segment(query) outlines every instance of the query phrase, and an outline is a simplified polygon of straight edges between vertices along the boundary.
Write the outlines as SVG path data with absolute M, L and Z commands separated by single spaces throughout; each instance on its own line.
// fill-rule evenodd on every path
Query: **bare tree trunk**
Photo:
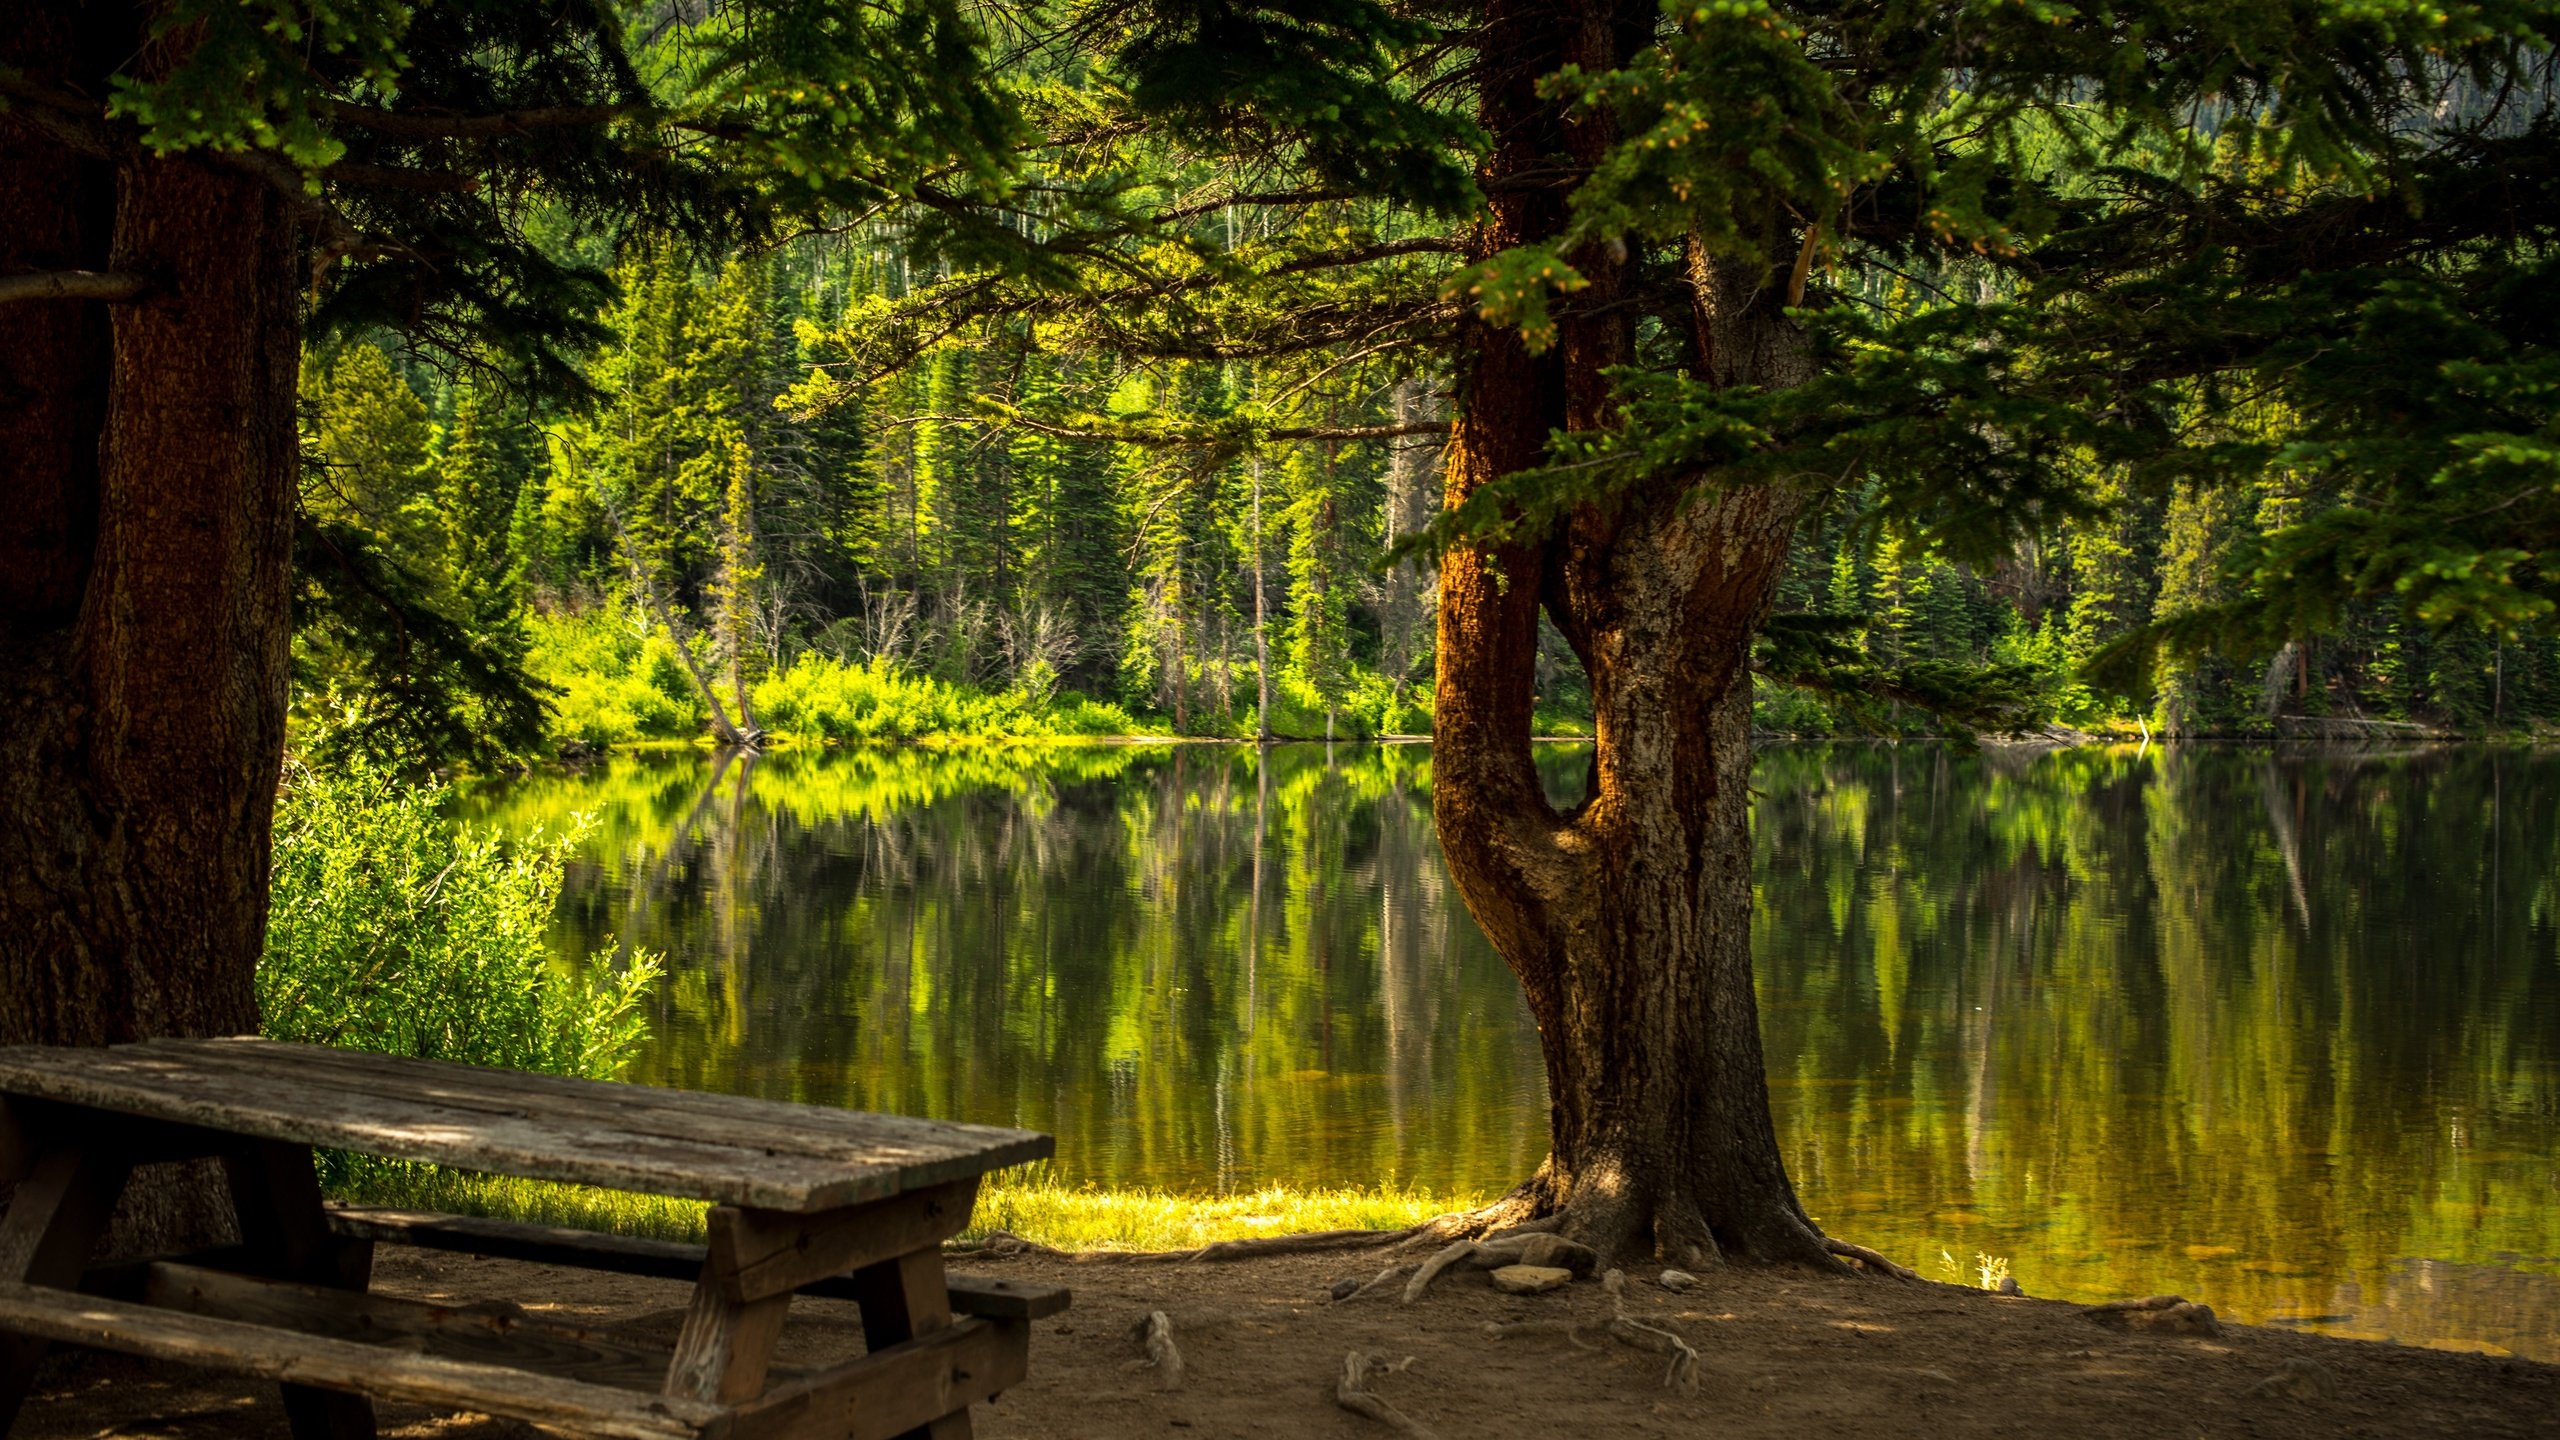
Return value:
M 746 447 L 741 443 L 734 448 L 723 510 L 720 643 L 727 669 L 726 676 L 738 708 L 741 734 L 751 744 L 763 736 L 755 719 L 745 676 L 745 629 L 755 581 L 762 574 L 754 553 L 753 469 Z
M 147 304 L 49 300 L 0 305 L 0 579 L 0 1043 L 105 1044 L 158 1036 L 243 1033 L 257 1028 L 253 978 L 266 918 L 271 816 L 285 726 L 299 322 L 295 230 L 281 201 L 258 183 L 185 159 L 83 157 L 0 115 L 0 267 L 117 269 L 155 278 Z M 139 47 L 145 73 L 167 62 L 134 31 L 146 17 L 44 3 L 0 14 L 0 64 L 100 94 L 108 71 Z M 126 1246 L 204 1236 L 212 1210 L 202 1189 L 144 1183 L 119 1223 Z
M 1258 452 L 1250 458 L 1253 591 L 1254 599 L 1254 640 L 1257 663 L 1257 741 L 1264 744 L 1272 742 L 1271 715 L 1272 689 L 1268 641 L 1263 518 L 1262 460 Z
M 680 661 L 711 716 L 715 738 L 724 746 L 753 748 L 754 740 L 730 720 L 717 691 L 695 658 L 674 615 L 648 573 L 646 561 L 631 538 L 617 508 L 607 504 L 606 511 L 628 564 L 632 585 L 659 626 L 665 631 Z
M 1380 607 L 1382 664 L 1400 702 L 1420 660 L 1424 627 L 1433 598 L 1433 585 L 1419 559 L 1393 566 L 1383 578 Z M 1438 471 L 1436 444 L 1410 439 L 1392 450 L 1382 517 L 1385 542 L 1389 545 L 1424 528 L 1438 500 L 1433 480 Z M 1417 378 L 1400 381 L 1393 390 L 1394 417 L 1400 426 L 1420 423 L 1429 411 L 1427 386 Z
M 1748 809 L 1750 646 L 1774 596 L 1797 506 L 1790 495 L 1740 487 L 1687 502 L 1685 484 L 1665 484 L 1606 511 L 1585 507 L 1540 544 L 1454 547 L 1441 568 L 1434 811 L 1451 872 L 1479 923 L 1520 980 L 1540 1032 L 1551 1100 L 1551 1157 L 1492 1217 L 1495 1224 L 1541 1217 L 1608 1254 L 1697 1263 L 1722 1255 L 1836 1266 L 1792 1191 L 1770 1118 L 1752 978 Z M 1557 345 L 1533 356 L 1513 331 L 1471 326 L 1447 471 L 1447 504 L 1542 459 L 1549 431 L 1599 429 L 1616 421 L 1604 369 L 1632 358 L 1632 328 L 1613 298 L 1625 282 L 1626 260 L 1594 247 L 1571 258 L 1590 284 L 1559 317 Z M 1567 152 L 1588 163 L 1608 145 L 1607 117 L 1565 117 L 1534 86 L 1561 63 L 1615 67 L 1650 35 L 1651 6 L 1577 7 L 1554 0 L 1497 0 L 1488 6 L 1485 52 L 1509 62 L 1486 77 L 1483 121 L 1499 143 L 1489 180 Z M 1692 250 L 1697 371 L 1716 384 L 1784 385 L 1805 377 L 1805 348 L 1764 276 L 1722 271 Z M 1591 679 L 1597 736 L 1589 795 L 1562 814 L 1545 801 L 1529 749 L 1540 607 L 1578 653 Z M 1494 219 L 1475 239 L 1481 254 L 1561 232 L 1563 205 L 1543 188 L 1489 185 Z

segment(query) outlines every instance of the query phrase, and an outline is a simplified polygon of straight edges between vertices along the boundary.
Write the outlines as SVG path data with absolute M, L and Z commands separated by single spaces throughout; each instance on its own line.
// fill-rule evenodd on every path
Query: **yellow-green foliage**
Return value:
M 1147 1189 L 1111 1189 L 1069 1186 L 1035 1173 L 1019 1180 L 1002 1180 L 982 1191 L 965 1238 L 1000 1230 L 1065 1250 L 1120 1249 L 1146 1251 L 1189 1249 L 1224 1240 L 1340 1229 L 1401 1229 L 1480 1203 L 1475 1196 L 1452 1197 L 1396 1188 L 1303 1189 L 1274 1185 L 1247 1194 L 1185 1195 Z
M 1000 1230 L 1059 1249 L 1157 1251 L 1197 1248 L 1216 1241 L 1337 1229 L 1401 1229 L 1481 1202 L 1473 1196 L 1443 1196 L 1395 1188 L 1306 1190 L 1274 1185 L 1248 1194 L 1195 1196 L 1148 1190 L 1065 1186 L 1036 1169 L 991 1177 L 980 1193 L 964 1243 Z M 610 1233 L 699 1242 L 705 1233 L 701 1203 L 417 1166 L 402 1166 L 364 1173 L 339 1190 L 338 1197 L 352 1202 L 485 1216 Z
M 806 653 L 786 669 L 766 675 L 751 690 L 760 723 L 775 732 L 835 740 L 873 740 L 954 737 L 1032 738 L 1139 733 L 1143 728 L 1122 709 L 1069 694 L 1045 702 L 1016 691 L 991 693 L 926 677 L 902 674 L 878 662 L 855 666 Z
M 968 738 L 1047 738 L 1148 733 L 1149 728 L 1118 707 L 1069 692 L 1047 700 L 1016 691 L 990 692 L 872 664 L 856 665 L 804 653 L 789 666 L 762 676 L 749 690 L 758 723 L 775 734 L 826 741 Z M 527 668 L 553 689 L 554 737 L 600 747 L 651 739 L 690 739 L 706 732 L 707 715 L 672 640 L 621 605 L 579 613 L 535 614 L 528 621 L 532 639 Z
M 658 973 L 656 959 L 642 954 L 623 966 L 555 962 L 544 940 L 568 857 L 582 837 L 578 821 L 508 843 L 493 828 L 452 824 L 443 814 L 443 787 L 407 785 L 356 760 L 326 775 L 295 765 L 279 793 L 273 854 L 269 923 L 255 978 L 264 1027 L 276 1039 L 599 1079 L 619 1074 L 646 1029 L 639 1002 Z
M 706 718 L 672 641 L 641 624 L 619 605 L 582 613 L 530 614 L 527 621 L 531 639 L 526 668 L 553 688 L 553 736 L 599 747 L 636 740 L 689 738 L 703 731 Z

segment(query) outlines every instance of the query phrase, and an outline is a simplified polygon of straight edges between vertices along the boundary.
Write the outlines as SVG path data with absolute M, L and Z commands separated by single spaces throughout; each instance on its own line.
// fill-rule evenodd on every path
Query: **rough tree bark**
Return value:
M 1469 907 L 1520 980 L 1540 1030 L 1551 1099 L 1551 1156 L 1534 1176 L 1480 1219 L 1489 1228 L 1540 1222 L 1615 1256 L 1651 1254 L 1689 1265 L 1721 1256 L 1838 1265 L 1792 1191 L 1770 1119 L 1752 977 L 1748 814 L 1750 645 L 1773 599 L 1797 505 L 1768 488 L 1722 488 L 1688 501 L 1685 484 L 1581 509 L 1540 542 L 1452 549 L 1441 568 L 1433 805 L 1443 847 Z M 1633 358 L 1625 254 L 1595 246 L 1571 258 L 1591 284 L 1560 312 L 1555 346 L 1532 355 L 1514 330 L 1476 324 L 1459 363 L 1459 412 L 1447 463 L 1447 503 L 1543 459 L 1550 431 L 1604 428 L 1614 418 L 1605 368 Z M 1497 141 L 1485 174 L 1493 219 L 1474 240 L 1478 255 L 1561 234 L 1567 216 L 1557 190 L 1506 180 L 1597 158 L 1610 141 L 1606 118 L 1564 115 L 1534 85 L 1562 63 L 1612 67 L 1649 40 L 1656 7 L 1497 0 L 1487 7 L 1482 119 Z M 1691 254 L 1692 338 L 1698 368 L 1721 383 L 1788 384 L 1804 377 L 1803 343 L 1783 314 L 1783 280 Z M 1530 755 L 1534 656 L 1542 607 L 1575 648 L 1591 678 L 1597 740 L 1587 796 L 1567 813 L 1547 804 Z
M 92 1044 L 256 1030 L 253 969 L 264 939 L 271 818 L 286 708 L 290 544 L 296 475 L 297 235 L 284 201 L 262 184 L 228 169 L 71 140 L 0 114 L 0 272 L 82 268 L 142 274 L 150 287 L 138 304 L 41 299 L 0 306 L 0 669 L 0 1043 Z M 143 40 L 144 12 L 56 3 L 16 6 L 0 23 L 0 63 L 64 91 L 104 95 L 108 71 L 129 57 L 145 72 L 166 58 Z M 181 1178 L 146 1175 L 127 1196 L 116 1243 L 131 1249 L 218 1233 L 209 1189 Z

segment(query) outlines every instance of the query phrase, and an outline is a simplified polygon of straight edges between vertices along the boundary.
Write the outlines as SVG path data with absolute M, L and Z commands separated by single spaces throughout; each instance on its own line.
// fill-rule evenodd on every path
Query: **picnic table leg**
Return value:
M 732 1232 L 717 1223 L 715 1211 L 708 1254 L 677 1341 L 664 1389 L 669 1396 L 719 1403 L 735 1403 L 761 1394 L 792 1295 L 788 1291 L 751 1300 L 732 1299 L 725 1293 L 719 1277 L 735 1270 L 738 1257 L 730 1253 Z
M 860 1268 L 851 1276 L 862 1315 L 867 1346 L 873 1353 L 949 1326 L 952 1320 L 944 1262 L 938 1246 Z M 970 1440 L 974 1429 L 966 1408 L 904 1433 L 898 1440 Z
M 311 1147 L 280 1142 L 257 1142 L 251 1148 L 225 1156 L 224 1163 L 242 1240 L 255 1270 L 269 1278 L 360 1293 L 369 1287 L 372 1242 L 340 1239 L 328 1226 Z M 364 1395 L 287 1383 L 280 1390 L 294 1440 L 373 1440 L 377 1428 L 372 1401 Z
M 24 1173 L 0 1228 L 0 1280 L 75 1289 L 106 1228 L 130 1170 L 122 1156 L 58 1146 L 32 1149 L 20 1159 Z M 8 1432 L 32 1387 L 37 1367 L 49 1347 L 44 1340 L 0 1333 L 0 1435 Z

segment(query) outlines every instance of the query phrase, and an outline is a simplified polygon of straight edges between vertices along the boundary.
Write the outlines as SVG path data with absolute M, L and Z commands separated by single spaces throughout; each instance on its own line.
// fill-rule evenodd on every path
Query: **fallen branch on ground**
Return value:
M 1404 1267 L 1398 1264 L 1388 1266 L 1371 1279 L 1359 1285 L 1347 1293 L 1341 1295 L 1332 1303 L 1341 1304 L 1356 1300 L 1385 1286 L 1402 1273 Z
M 1335 1394 L 1336 1403 L 1342 1408 L 1387 1425 L 1418 1440 L 1437 1440 L 1432 1431 L 1408 1417 L 1367 1388 L 1367 1374 L 1373 1363 L 1384 1371 L 1399 1372 L 1409 1368 L 1414 1360 L 1410 1356 L 1392 1365 L 1384 1363 L 1383 1357 L 1370 1357 L 1355 1349 L 1347 1354 Z
M 1693 1395 L 1698 1389 L 1699 1353 L 1683 1339 L 1672 1331 L 1636 1320 L 1625 1311 L 1625 1280 L 1622 1271 L 1612 1269 L 1604 1276 L 1603 1285 L 1611 1299 L 1613 1312 L 1608 1328 L 1612 1335 L 1628 1345 L 1671 1356 L 1664 1383 L 1668 1387 Z
M 1919 1279 L 1917 1272 L 1898 1264 L 1869 1248 L 1826 1236 L 1822 1242 L 1829 1253 L 1858 1262 L 1868 1273 L 1886 1276 L 1903 1281 L 1915 1281 Z
M 1142 1342 L 1149 1358 L 1133 1363 L 1131 1369 L 1152 1368 L 1158 1372 L 1158 1388 L 1168 1391 L 1179 1388 L 1184 1380 L 1184 1363 L 1174 1341 L 1169 1317 L 1162 1309 L 1151 1312 L 1132 1327 L 1132 1338 Z

